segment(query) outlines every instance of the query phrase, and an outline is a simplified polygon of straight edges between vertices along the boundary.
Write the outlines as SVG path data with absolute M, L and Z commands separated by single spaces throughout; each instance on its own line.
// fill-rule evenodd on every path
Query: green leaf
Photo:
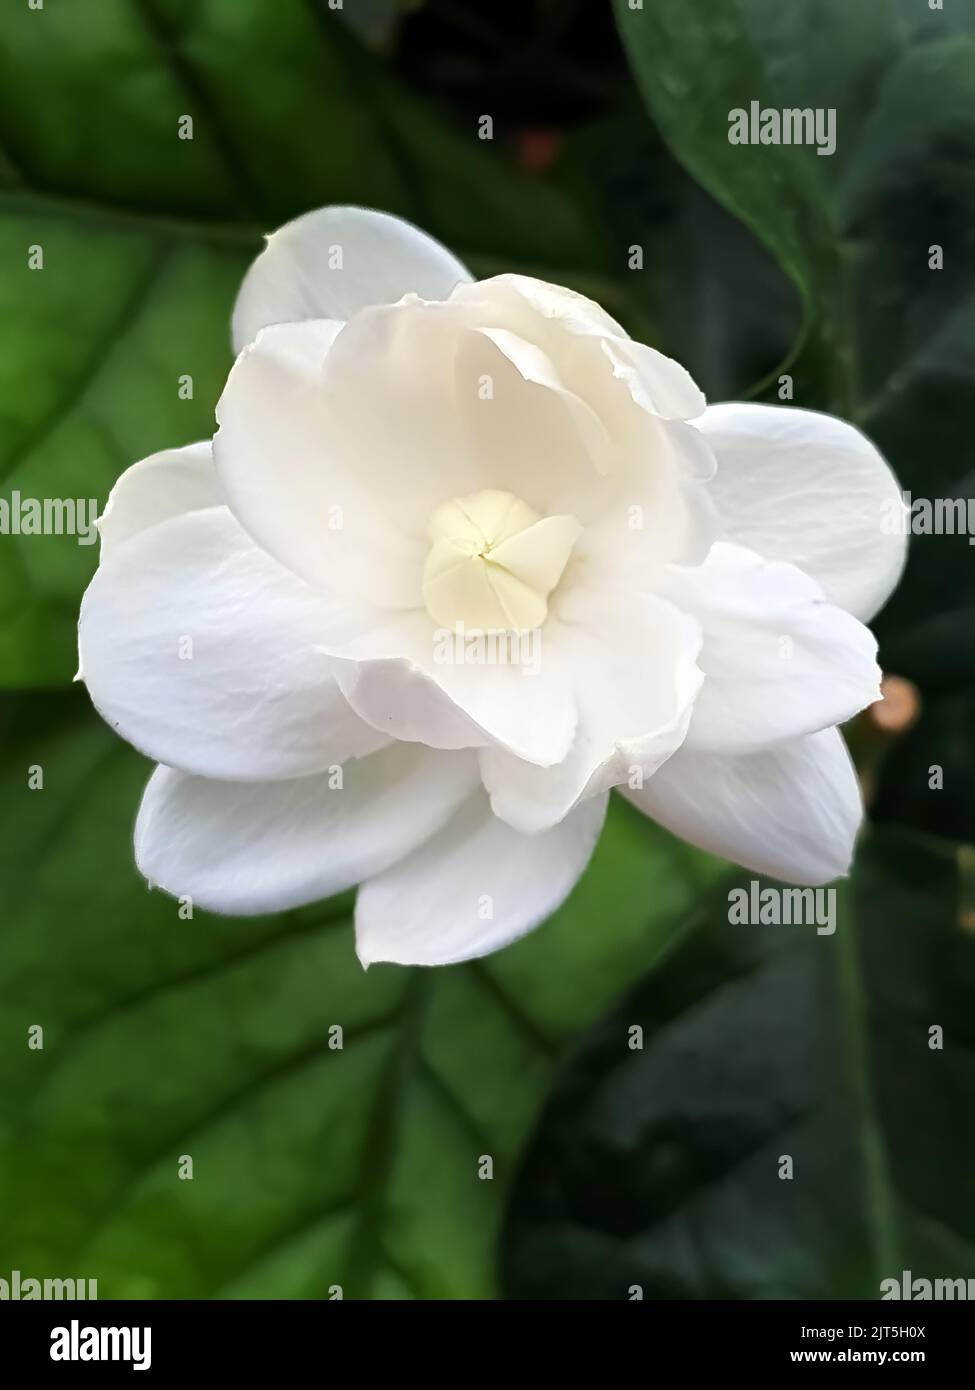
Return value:
M 664 137 L 687 168 L 768 246 L 795 281 L 806 306 L 806 330 L 792 365 L 796 405 L 835 411 L 863 427 L 886 453 L 905 489 L 922 498 L 975 499 L 968 403 L 975 382 L 975 179 L 970 152 L 975 144 L 975 9 L 951 4 L 936 12 L 913 0 L 826 0 L 814 6 L 764 0 L 658 0 L 638 10 L 616 0 L 618 26 L 645 99 Z M 918 768 L 946 762 L 941 734 L 952 701 L 975 681 L 975 648 L 969 639 L 975 617 L 975 571 L 967 535 L 914 536 L 905 579 L 877 624 L 884 665 L 920 684 L 926 713 L 914 737 Z M 813 146 L 730 144 L 728 114 L 756 102 L 763 108 L 836 109 L 836 153 L 821 157 Z M 899 790 L 889 780 L 881 790 L 881 806 L 914 824 L 926 825 L 932 816 L 926 778 Z M 958 787 L 968 789 L 955 833 L 975 835 L 974 767 L 970 755 L 953 769 Z M 944 269 L 929 268 L 930 247 L 943 247 Z
M 214 406 L 229 366 L 229 315 L 238 283 L 266 232 L 303 211 L 329 203 L 354 202 L 407 216 L 440 238 L 479 273 L 486 265 L 540 270 L 581 287 L 602 272 L 598 239 L 562 192 L 508 169 L 476 132 L 445 128 L 425 103 L 392 81 L 319 0 L 74 0 L 43 7 L 5 6 L 0 26 L 0 497 L 96 499 L 101 505 L 120 470 L 147 453 L 212 435 Z M 75 673 L 75 625 L 80 597 L 94 566 L 97 550 L 68 535 L 0 535 L 0 683 L 10 686 L 64 683 Z M 42 247 L 43 269 L 28 269 L 29 248 Z M 193 119 L 192 139 L 177 138 L 183 116 Z M 193 378 L 192 400 L 179 395 L 184 376 Z
M 975 1130 L 975 1031 L 970 1004 L 975 981 L 975 948 L 970 911 L 964 911 L 958 860 L 950 851 L 902 835 L 878 836 L 862 847 L 854 885 L 840 896 L 834 936 L 798 926 L 732 925 L 725 893 L 632 993 L 591 1031 L 564 1072 L 543 1116 L 512 1198 L 506 1233 L 505 1285 L 512 1297 L 630 1298 L 636 1284 L 645 1298 L 880 1298 L 883 1278 L 975 1278 L 975 1201 L 970 1172 Z M 630 1046 L 634 1024 L 643 1029 L 642 1050 Z
M 497 956 L 462 967 L 411 971 L 384 965 L 363 972 L 354 954 L 349 897 L 276 918 L 181 920 L 176 901 L 148 891 L 131 863 L 131 825 L 148 766 L 85 709 L 79 693 L 19 701 L 10 712 L 0 795 L 10 814 L 0 853 L 6 907 L 0 945 L 0 1265 L 34 1275 L 98 1278 L 99 1297 L 324 1297 L 334 1283 L 349 1297 L 480 1298 L 494 1293 L 494 1246 L 508 1186 L 566 1040 L 655 959 L 715 864 L 669 839 L 621 802 L 615 807 L 592 864 L 569 901 L 546 926 Z M 493 1181 L 477 1177 L 481 1155 L 493 1157 Z M 193 1158 L 193 1180 L 177 1177 L 182 1155 Z M 43 1050 L 27 1046 L 33 1025 L 43 1027 Z M 329 1046 L 333 1024 L 345 1030 L 342 1051 Z M 43 789 L 28 789 L 31 768 L 42 768 Z

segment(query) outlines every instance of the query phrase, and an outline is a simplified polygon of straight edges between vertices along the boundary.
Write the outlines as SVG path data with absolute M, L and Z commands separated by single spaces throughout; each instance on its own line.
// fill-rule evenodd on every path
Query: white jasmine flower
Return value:
M 136 861 L 150 881 L 218 912 L 283 910 L 359 884 L 355 926 L 360 959 L 439 964 L 491 952 L 539 923 L 563 901 L 589 860 L 614 786 L 649 816 L 694 844 L 781 879 L 816 885 L 846 872 L 862 810 L 857 783 L 837 725 L 879 697 L 875 644 L 864 625 L 897 582 L 905 542 L 879 523 L 899 489 L 878 451 L 849 424 L 801 409 L 706 402 L 683 367 L 628 336 L 597 304 L 560 287 L 512 274 L 477 283 L 445 249 L 405 222 L 364 209 L 334 208 L 308 214 L 274 234 L 244 280 L 233 318 L 237 358 L 218 406 L 214 440 L 143 459 L 119 478 L 101 523 L 102 555 L 80 615 L 81 670 L 96 707 L 120 734 L 160 764 L 147 785 L 135 832 Z

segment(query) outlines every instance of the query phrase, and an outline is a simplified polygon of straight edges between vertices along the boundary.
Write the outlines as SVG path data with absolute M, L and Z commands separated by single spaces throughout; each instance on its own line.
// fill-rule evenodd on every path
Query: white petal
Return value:
M 334 605 L 257 548 L 224 506 L 179 516 L 138 534 L 108 553 L 84 596 L 79 623 L 79 644 L 83 675 L 96 708 L 121 735 L 154 759 L 204 776 L 242 780 L 291 777 L 314 773 L 380 746 L 384 739 L 354 716 L 332 678 L 329 661 L 316 645 L 335 625 Z
M 699 416 L 705 408 L 705 398 L 685 368 L 656 350 L 634 341 L 598 304 L 569 289 L 522 275 L 507 274 L 456 288 L 451 301 L 469 308 L 488 327 L 508 328 L 540 346 L 560 367 L 567 353 L 558 347 L 558 338 L 567 336 L 595 350 L 585 358 L 589 374 L 596 377 L 600 368 L 623 382 L 635 403 L 649 412 L 666 418 L 689 419 Z M 566 378 L 566 386 L 575 390 L 575 381 Z
M 706 678 L 695 705 L 687 738 L 687 748 L 727 754 L 749 752 L 842 723 L 879 698 L 881 673 L 876 661 L 877 644 L 868 629 L 846 611 L 828 602 L 818 584 L 793 565 L 769 562 L 743 547 L 719 542 L 699 568 L 672 567 L 661 590 L 680 609 L 697 617 L 704 629 L 704 644 L 699 661 Z
M 255 339 L 260 329 L 270 324 L 327 318 L 347 320 L 365 306 L 394 302 L 410 291 L 426 299 L 445 299 L 456 285 L 471 278 L 464 266 L 439 243 L 403 219 L 363 208 L 336 206 L 305 213 L 269 236 L 266 247 L 247 271 L 233 313 L 233 340 L 235 353 Z
M 98 523 L 102 557 L 137 533 L 180 514 L 221 505 L 225 500 L 212 460 L 211 442 L 207 440 L 181 448 L 158 452 L 129 467 L 115 483 Z
M 686 369 L 674 360 L 647 345 L 628 339 L 621 343 L 617 340 L 604 340 L 600 347 L 612 365 L 614 377 L 624 382 L 634 401 L 648 413 L 668 419 L 681 421 L 698 418 L 706 408 L 706 399 Z
M 672 563 L 697 564 L 705 559 L 718 534 L 718 519 L 706 476 L 700 476 L 713 459 L 699 432 L 686 424 L 645 418 L 639 467 L 622 471 L 613 481 L 615 490 L 601 514 L 588 525 L 575 545 L 573 562 L 583 582 L 592 587 L 612 581 L 634 591 L 656 591 L 666 566 Z
M 561 665 L 546 654 L 547 628 L 525 635 L 513 654 L 528 659 L 494 664 L 468 659 L 468 647 L 452 642 L 450 630 L 437 630 L 426 612 L 394 616 L 385 626 L 373 628 L 350 640 L 329 643 L 337 682 L 353 709 L 376 729 L 398 739 L 423 742 L 437 748 L 467 748 L 497 745 L 545 767 L 561 760 L 570 747 L 576 724 L 576 707 Z
M 847 874 L 863 809 L 854 768 L 839 731 L 832 728 L 751 756 L 723 757 L 681 749 L 647 781 L 642 791 L 624 791 L 624 795 L 646 814 L 684 840 L 753 871 L 795 884 L 820 885 Z
M 326 386 L 329 396 L 328 436 L 332 457 L 385 501 L 403 529 L 418 524 L 425 536 L 429 515 L 449 498 L 470 496 L 486 489 L 514 494 L 541 515 L 572 514 L 584 522 L 605 507 L 605 486 L 590 455 L 590 446 L 603 430 L 591 411 L 563 387 L 554 366 L 531 346 L 501 333 L 502 346 L 475 324 L 468 324 L 455 304 L 426 304 L 409 299 L 399 304 L 369 311 L 345 328 L 328 363 Z
M 770 559 L 788 560 L 821 583 L 829 599 L 864 621 L 870 621 L 895 587 L 905 562 L 906 540 L 901 523 L 904 507 L 897 480 L 874 445 L 854 427 L 834 417 L 792 407 L 732 403 L 710 406 L 698 424 L 718 458 L 718 470 L 712 486 L 725 538 L 745 545 Z
M 610 444 L 605 424 L 590 406 L 565 387 L 555 368 L 554 364 L 540 348 L 507 329 L 486 327 L 479 330 L 513 365 L 525 381 L 540 385 L 559 396 L 585 441 L 589 455 L 598 471 L 605 471 Z
M 554 283 L 519 274 L 505 273 L 465 286 L 458 286 L 452 294 L 453 302 L 475 308 L 481 321 L 488 326 L 504 326 L 501 320 L 507 320 L 509 326 L 534 324 L 532 339 L 547 335 L 550 341 L 553 328 L 584 339 L 590 337 L 627 338 L 626 331 L 598 303 L 579 293 Z
M 389 870 L 367 881 L 359 891 L 356 907 L 356 949 L 364 965 L 380 961 L 422 965 L 447 964 L 485 955 L 502 947 L 542 922 L 564 901 L 586 867 L 600 833 L 606 811 L 607 797 L 592 798 L 556 827 L 539 836 L 523 837 L 492 815 L 484 795 L 476 794 L 441 832 Z
M 548 768 L 534 766 L 500 749 L 485 749 L 480 756 L 481 774 L 495 813 L 521 832 L 533 834 L 559 822 L 580 800 L 627 780 L 635 767 L 647 777 L 682 744 L 703 676 L 696 662 L 701 642 L 700 624 L 655 596 L 613 594 L 610 599 L 581 590 L 560 607 L 561 630 L 557 650 L 580 713 L 573 745 L 563 761 Z
M 282 911 L 338 893 L 393 864 L 447 822 L 477 782 L 472 755 L 438 753 L 415 746 L 395 745 L 343 766 L 341 787 L 330 773 L 261 785 L 214 781 L 158 767 L 146 787 L 135 828 L 136 863 L 150 882 L 177 896 L 188 895 L 196 905 L 217 912 L 243 914 Z
M 418 518 L 417 533 L 409 536 L 390 514 L 392 494 L 369 469 L 380 464 L 390 473 L 398 462 L 394 442 L 386 442 L 389 459 L 373 460 L 363 421 L 366 404 L 372 417 L 382 417 L 391 407 L 376 360 L 355 360 L 371 385 L 362 411 L 349 408 L 347 382 L 334 383 L 330 374 L 336 324 L 313 322 L 268 327 L 236 360 L 216 410 L 220 428 L 214 439 L 214 459 L 232 511 L 261 546 L 304 579 L 355 600 L 394 608 L 421 603 L 421 576 L 426 547 L 420 532 L 425 517 Z M 400 486 L 410 482 L 407 469 Z

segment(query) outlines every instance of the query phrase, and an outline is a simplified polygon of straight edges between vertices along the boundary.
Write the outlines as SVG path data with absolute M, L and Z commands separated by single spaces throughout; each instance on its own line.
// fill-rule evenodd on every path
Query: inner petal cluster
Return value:
M 462 625 L 470 630 L 526 632 L 542 626 L 547 616 L 549 597 L 558 585 L 583 528 L 573 515 L 542 516 L 513 493 L 488 488 L 463 498 L 454 498 L 436 507 L 430 517 L 427 530 L 432 543 L 424 568 L 423 597 L 430 616 L 442 627 Z

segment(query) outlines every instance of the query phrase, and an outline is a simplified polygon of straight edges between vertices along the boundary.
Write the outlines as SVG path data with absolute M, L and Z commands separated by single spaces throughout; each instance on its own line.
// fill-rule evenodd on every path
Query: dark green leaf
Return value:
M 514 1297 L 630 1298 L 638 1285 L 644 1298 L 880 1298 L 883 1278 L 975 1278 L 975 1198 L 969 1160 L 975 1137 L 975 1031 L 969 1002 L 975 983 L 975 947 L 971 916 L 963 910 L 958 862 L 951 852 L 899 836 L 877 837 L 863 846 L 853 887 L 842 891 L 834 936 L 803 927 L 731 925 L 725 893 L 633 992 L 591 1031 L 552 1095 L 514 1192 L 506 1235 L 506 1289 Z M 643 1028 L 643 1050 L 630 1048 L 632 1026 Z M 934 1027 L 943 1029 L 943 1049 L 930 1046 Z

